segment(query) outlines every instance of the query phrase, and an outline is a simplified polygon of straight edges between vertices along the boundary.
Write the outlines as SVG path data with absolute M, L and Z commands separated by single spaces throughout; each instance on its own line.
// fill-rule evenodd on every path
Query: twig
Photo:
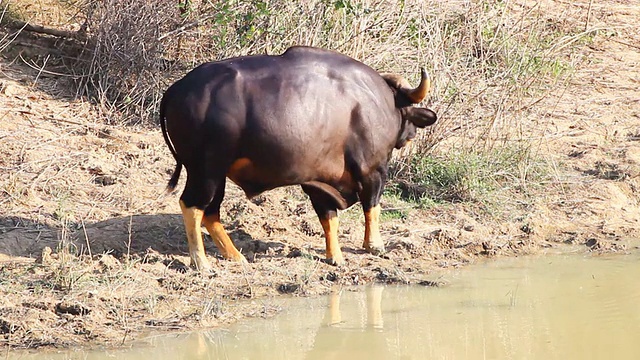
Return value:
M 97 127 L 96 125 L 90 124 L 85 124 L 78 122 L 70 120 L 63 119 L 57 118 L 52 117 L 54 116 L 49 116 L 47 117 L 43 117 L 43 119 L 66 123 L 75 125 L 80 126 L 93 127 Z M 34 114 L 32 113 L 31 113 L 29 114 Z
M 121 342 L 121 346 L 125 344 L 128 334 L 132 331 L 127 327 L 125 330 L 124 335 Z M 126 315 L 124 315 L 123 316 L 126 320 Z M 125 326 L 127 326 L 126 321 L 125 319 Z
M 24 63 L 26 65 L 32 68 L 33 69 L 45 74 L 63 77 L 72 77 L 76 79 L 80 78 L 89 77 L 94 75 L 96 74 L 75 75 L 73 75 L 48 71 L 35 66 L 35 65 L 31 64 L 24 59 L 20 53 L 19 57 Z
M 50 57 L 49 53 L 44 60 L 44 61 L 35 78 L 33 83 L 32 88 L 35 88 L 36 85 L 38 80 L 40 77 Z
M 550 93 L 548 92 L 536 100 L 530 103 L 523 106 L 516 111 L 519 112 L 524 110 L 532 107 L 540 102 L 546 98 Z
M 90 244 L 84 221 L 81 217 L 81 223 L 85 239 L 90 259 L 91 258 L 93 258 Z
M 592 6 L 592 4 L 593 0 L 590 0 L 589 3 L 588 9 L 587 16 L 584 29 L 585 33 L 588 30 L 590 21 Z
M 101 136 L 111 139 L 117 139 L 117 137 L 107 134 L 104 129 L 110 127 L 115 129 L 115 126 L 107 124 L 103 124 L 83 123 L 71 120 L 62 119 L 50 115 L 46 117 L 42 115 L 42 119 L 46 120 L 50 120 L 63 123 L 66 123 L 82 127 L 86 129 L 91 129 L 99 131 Z M 27 112 L 31 114 L 36 115 L 30 112 Z
M 160 41 L 169 36 L 179 33 L 197 26 L 202 22 L 209 19 L 217 15 L 215 14 L 211 14 L 199 19 L 195 21 L 184 25 L 178 28 L 168 32 L 158 37 L 157 40 Z
M 74 31 L 67 31 L 49 28 L 44 27 L 40 25 L 34 25 L 24 22 L 15 20 L 11 25 L 12 27 L 22 29 L 27 31 L 45 34 L 59 37 L 75 39 L 79 37 L 78 33 Z
M 611 38 L 607 38 L 608 40 L 624 45 L 638 49 L 640 49 L 640 46 L 632 44 L 618 40 Z

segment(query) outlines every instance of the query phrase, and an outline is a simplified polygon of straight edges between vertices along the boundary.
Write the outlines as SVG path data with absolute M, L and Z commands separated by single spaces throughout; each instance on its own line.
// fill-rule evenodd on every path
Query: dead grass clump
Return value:
M 441 11 L 426 23 L 431 36 L 422 40 L 421 45 L 426 48 L 435 69 L 436 88 L 431 100 L 439 116 L 439 123 L 420 133 L 414 148 L 402 151 L 391 168 L 398 187 L 420 192 L 417 197 L 431 197 L 436 201 L 471 201 L 490 205 L 505 199 L 521 198 L 547 177 L 544 161 L 537 155 L 545 141 L 543 136 L 531 137 L 532 132 L 538 133 L 548 126 L 547 115 L 540 116 L 539 111 L 545 106 L 556 106 L 549 99 L 558 99 L 572 74 L 575 45 L 587 40 L 596 29 L 585 31 L 580 27 L 569 27 L 567 23 L 575 24 L 581 17 L 579 8 L 565 6 L 553 12 L 543 9 L 544 4 L 469 2 L 441 6 Z M 413 153 L 433 158 L 429 159 L 406 156 Z
M 11 33 L 7 32 L 2 32 L 0 35 L 1 36 L 0 41 L 0 53 L 2 53 L 11 43 L 20 32 Z M 1 8 L 0 9 L 0 24 L 4 24 L 9 8 L 8 4 L 2 6 L 2 3 L 0 3 Z
M 81 52 L 76 58 L 66 63 L 68 71 L 77 79 L 76 83 L 78 94 L 95 99 L 107 112 L 120 114 L 125 118 L 114 122 L 139 122 L 143 119 L 149 119 L 155 111 L 155 104 L 159 102 L 166 81 L 165 76 L 166 62 L 163 58 L 164 50 L 163 44 L 158 39 L 175 20 L 178 15 L 174 1 L 108 0 L 97 2 L 93 1 L 82 4 L 81 9 L 84 14 L 85 20 L 82 30 L 87 36 Z

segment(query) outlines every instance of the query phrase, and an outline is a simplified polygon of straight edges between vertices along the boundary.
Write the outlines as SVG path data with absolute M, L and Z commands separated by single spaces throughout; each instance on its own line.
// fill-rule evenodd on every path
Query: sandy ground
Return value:
M 174 164 L 157 128 L 111 127 L 97 117 L 90 104 L 61 97 L 55 91 L 59 78 L 41 73 L 35 87 L 33 71 L 4 61 L 0 65 L 0 342 L 0 346 L 11 347 L 122 345 L 152 330 L 185 330 L 224 325 L 243 317 L 271 316 L 280 310 L 269 300 L 281 295 L 308 296 L 328 293 L 335 289 L 378 282 L 438 286 L 431 274 L 435 269 L 460 266 L 489 257 L 522 255 L 565 244 L 584 244 L 583 251 L 622 251 L 639 246 L 640 92 L 640 8 L 625 1 L 593 2 L 589 26 L 602 28 L 593 41 L 574 54 L 577 65 L 572 80 L 531 111 L 539 126 L 531 126 L 531 138 L 540 138 L 539 155 L 555 165 L 554 180 L 535 191 L 535 200 L 522 207 L 512 203 L 510 217 L 494 217 L 479 213 L 469 204 L 454 204 L 427 209 L 411 208 L 411 204 L 384 201 L 383 210 L 403 216 L 383 216 L 382 228 L 388 252 L 383 258 L 369 255 L 360 248 L 364 234 L 363 217 L 358 205 L 341 213 L 340 239 L 348 264 L 339 268 L 323 263 L 324 247 L 321 227 L 305 195 L 297 188 L 277 189 L 248 201 L 237 187 L 228 186 L 222 220 L 234 241 L 251 263 L 237 264 L 222 260 L 210 240 L 206 248 L 215 271 L 207 277 L 189 269 L 185 238 L 177 195 L 163 193 Z

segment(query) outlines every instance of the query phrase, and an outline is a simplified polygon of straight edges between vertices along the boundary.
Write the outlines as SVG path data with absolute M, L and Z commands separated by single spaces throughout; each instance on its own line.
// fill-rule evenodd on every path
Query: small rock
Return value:
M 587 239 L 585 243 L 586 246 L 593 249 L 597 247 L 598 243 L 598 240 L 594 238 L 589 238 L 591 239 Z
M 62 302 L 57 304 L 55 310 L 57 314 L 61 314 L 82 315 L 86 315 L 92 311 L 83 305 L 79 303 L 68 303 Z
M 282 284 L 278 286 L 278 291 L 283 294 L 288 294 L 293 293 L 299 289 L 300 285 L 291 283 L 287 283 L 289 284 Z
M 250 201 L 254 204 L 259 206 L 266 202 L 267 201 L 267 197 L 264 195 L 258 195 L 248 200 Z
M 325 277 L 325 279 L 329 281 L 334 282 L 338 280 L 338 275 L 334 272 L 329 272 Z
M 439 287 L 443 285 L 443 283 L 442 282 L 427 280 L 423 280 L 425 281 L 421 281 L 417 284 L 419 285 L 427 287 Z
M 107 186 L 114 185 L 117 181 L 116 177 L 111 175 L 101 175 L 96 177 L 94 180 L 95 183 L 103 186 Z

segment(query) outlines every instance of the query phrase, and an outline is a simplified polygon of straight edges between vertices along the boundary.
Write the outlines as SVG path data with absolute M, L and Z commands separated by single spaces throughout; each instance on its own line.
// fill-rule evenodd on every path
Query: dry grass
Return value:
M 101 108 L 108 113 L 119 115 L 119 119 L 113 118 L 111 123 L 138 123 L 142 121 L 151 122 L 166 84 L 164 49 L 162 42 L 157 40 L 165 29 L 175 22 L 176 11 L 170 11 L 176 1 L 136 1 L 110 0 L 97 2 L 90 1 L 82 3 L 80 9 L 84 17 L 83 30 L 88 34 L 79 55 L 74 59 L 64 62 L 66 68 L 76 80 L 77 93 L 97 100 Z
M 197 26 L 164 38 L 168 56 L 190 68 L 202 62 L 241 55 L 261 53 L 277 54 L 294 44 L 321 46 L 337 50 L 358 59 L 379 70 L 398 72 L 417 82 L 418 67 L 425 66 L 434 80 L 435 88 L 430 101 L 440 116 L 440 123 L 424 136 L 419 151 L 424 152 L 457 132 L 481 146 L 491 147 L 500 142 L 522 140 L 526 135 L 526 127 L 521 122 L 527 115 L 527 109 L 543 100 L 547 91 L 554 89 L 572 67 L 567 50 L 591 32 L 568 33 L 562 27 L 567 18 L 575 19 L 583 9 L 566 6 L 552 18 L 540 6 L 521 3 L 409 1 L 347 1 L 331 2 L 317 1 L 301 2 L 277 1 L 267 4 L 260 2 L 238 1 L 234 2 L 202 3 L 189 14 L 190 19 L 203 19 Z

